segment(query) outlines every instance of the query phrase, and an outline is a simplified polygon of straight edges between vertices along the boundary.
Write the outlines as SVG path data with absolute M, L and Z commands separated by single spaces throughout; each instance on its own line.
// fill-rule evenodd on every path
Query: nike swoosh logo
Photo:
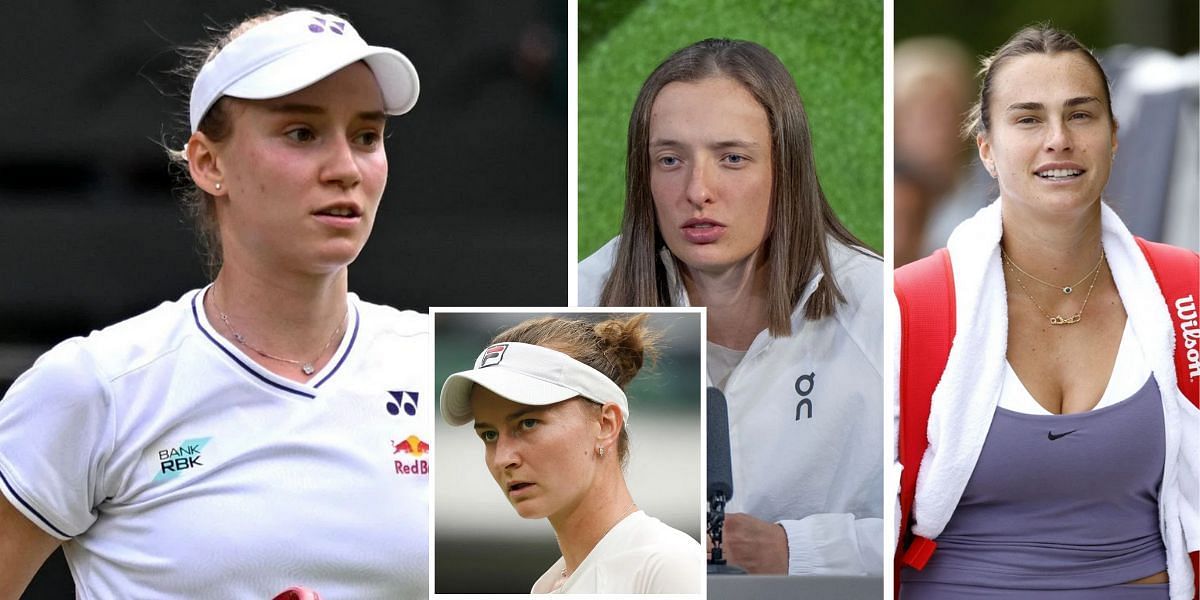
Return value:
M 1059 434 L 1055 434 L 1048 431 L 1048 440 L 1053 441 L 1059 439 L 1077 431 L 1078 430 L 1073 430 Z

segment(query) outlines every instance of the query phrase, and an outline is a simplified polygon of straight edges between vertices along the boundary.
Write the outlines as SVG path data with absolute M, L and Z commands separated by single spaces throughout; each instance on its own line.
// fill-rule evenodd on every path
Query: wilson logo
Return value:
M 156 482 L 173 479 L 188 471 L 205 466 L 201 461 L 203 450 L 212 437 L 205 437 L 185 440 L 176 447 L 171 447 L 159 450 L 157 454 L 158 462 L 158 472 L 152 481 Z
M 1180 333 L 1184 343 L 1190 379 L 1200 378 L 1200 350 L 1197 346 L 1200 341 L 1200 327 L 1198 327 L 1196 303 L 1193 296 L 1189 295 L 1175 300 L 1176 315 L 1179 322 Z

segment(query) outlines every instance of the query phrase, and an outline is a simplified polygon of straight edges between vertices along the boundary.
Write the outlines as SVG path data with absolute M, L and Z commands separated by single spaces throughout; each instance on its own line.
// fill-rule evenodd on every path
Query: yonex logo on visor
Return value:
M 358 61 L 364 61 L 375 76 L 384 101 L 384 112 L 393 115 L 405 114 L 415 105 L 419 92 L 419 80 L 415 69 L 404 55 L 394 49 L 368 45 L 348 21 L 332 16 L 308 11 L 292 11 L 255 25 L 232 40 L 201 68 L 193 85 L 190 101 L 190 122 L 193 133 L 197 130 L 203 117 L 222 96 L 256 100 L 276 98 L 301 90 Z
M 320 33 L 326 30 L 327 23 L 325 19 L 320 17 L 314 17 L 314 19 L 317 23 L 310 24 L 308 27 L 309 31 L 316 33 Z M 329 26 L 329 31 L 336 34 L 341 35 L 346 24 L 344 21 L 335 21 Z

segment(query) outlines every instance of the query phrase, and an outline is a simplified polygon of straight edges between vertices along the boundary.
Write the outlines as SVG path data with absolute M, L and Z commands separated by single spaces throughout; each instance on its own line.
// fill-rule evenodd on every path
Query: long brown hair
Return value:
M 656 68 L 643 85 L 631 113 L 627 141 L 626 196 L 620 240 L 612 271 L 602 290 L 600 304 L 608 306 L 670 306 L 665 267 L 657 256 L 664 243 L 656 221 L 650 183 L 649 130 L 652 105 L 663 87 L 675 81 L 693 81 L 722 76 L 736 80 L 755 97 L 766 112 L 772 139 L 772 182 L 771 221 L 763 249 L 766 259 L 769 333 L 777 337 L 791 334 L 791 316 L 805 285 L 819 270 L 825 274 L 805 306 L 805 318 L 817 320 L 831 315 L 845 298 L 833 278 L 826 240 L 827 236 L 847 245 L 866 248 L 838 219 L 825 198 L 817 176 L 806 114 L 793 78 L 777 57 L 761 45 L 741 40 L 707 39 L 677 51 Z

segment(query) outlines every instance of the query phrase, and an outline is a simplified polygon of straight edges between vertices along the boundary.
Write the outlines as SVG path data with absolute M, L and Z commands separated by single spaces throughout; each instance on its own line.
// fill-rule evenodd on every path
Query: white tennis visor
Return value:
M 216 101 L 225 95 L 245 99 L 267 99 L 280 97 L 303 89 L 360 60 L 365 62 L 373 72 L 382 94 L 387 115 L 406 114 L 415 104 L 419 94 L 419 80 L 416 70 L 406 56 L 393 49 L 368 45 L 346 19 L 303 9 L 286 13 L 254 26 L 231 41 L 201 68 L 193 85 L 189 105 L 191 130 L 195 132 L 204 116 Z
M 582 397 L 598 404 L 614 403 L 619 407 L 626 422 L 629 418 L 628 400 L 621 388 L 603 373 L 563 353 L 536 345 L 512 342 L 489 345 L 478 357 L 472 370 L 459 372 L 448 377 L 441 390 L 441 414 L 447 423 L 457 426 L 473 422 L 470 396 L 474 385 L 480 385 L 502 397 L 517 403 L 534 406 L 544 406 L 577 397 Z

